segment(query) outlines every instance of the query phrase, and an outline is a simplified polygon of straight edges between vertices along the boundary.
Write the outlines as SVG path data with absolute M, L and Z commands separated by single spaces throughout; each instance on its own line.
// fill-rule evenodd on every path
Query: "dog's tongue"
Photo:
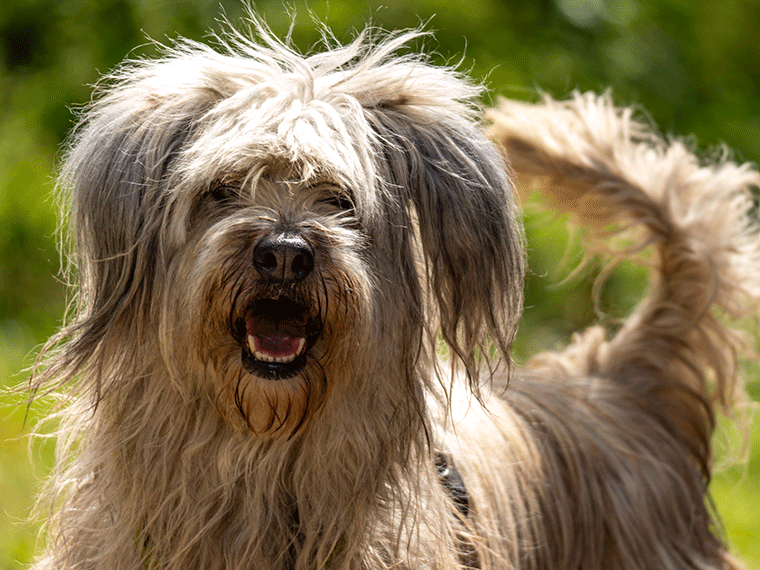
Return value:
M 249 335 L 248 338 L 249 347 L 254 356 L 261 359 L 263 357 L 270 359 L 292 359 L 299 355 L 304 347 L 305 343 L 305 338 L 292 336 L 284 333 L 276 332 L 269 334 L 263 334 Z
M 253 336 L 255 349 L 256 351 L 276 357 L 295 355 L 298 351 L 301 339 L 301 337 L 295 337 L 282 333 L 275 333 L 271 334 L 260 334 Z

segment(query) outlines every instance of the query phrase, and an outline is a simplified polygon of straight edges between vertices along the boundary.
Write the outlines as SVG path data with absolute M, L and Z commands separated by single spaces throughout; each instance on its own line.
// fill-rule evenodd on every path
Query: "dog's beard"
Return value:
M 338 389 L 356 363 L 351 347 L 363 346 L 366 323 L 371 322 L 372 306 L 369 294 L 369 271 L 359 256 L 362 249 L 360 232 L 345 227 L 346 216 L 309 212 L 300 223 L 289 223 L 287 233 L 309 248 L 312 257 L 304 274 L 289 279 L 269 278 L 265 263 L 254 260 L 257 246 L 271 237 L 282 234 L 283 222 L 268 209 L 255 207 L 234 211 L 210 224 L 201 222 L 197 240 L 186 248 L 190 279 L 194 281 L 193 297 L 199 301 L 192 317 L 198 366 L 204 368 L 216 407 L 227 422 L 239 429 L 247 429 L 259 436 L 287 438 L 298 432 L 319 412 L 331 391 Z M 176 299 L 179 307 L 186 300 Z

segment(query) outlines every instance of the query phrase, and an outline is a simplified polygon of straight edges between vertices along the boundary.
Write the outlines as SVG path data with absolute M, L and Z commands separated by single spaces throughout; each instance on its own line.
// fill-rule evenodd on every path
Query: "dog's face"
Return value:
M 127 66 L 88 111 L 73 141 L 62 180 L 70 195 L 80 275 L 83 307 L 80 348 L 106 372 L 96 380 L 107 385 L 121 382 L 126 373 L 152 375 L 158 368 L 186 399 L 206 393 L 228 423 L 262 437 L 290 437 L 311 423 L 331 400 L 350 402 L 373 396 L 397 417 L 402 407 L 420 412 L 436 344 L 441 337 L 474 384 L 486 336 L 506 355 L 519 316 L 522 273 L 520 230 L 514 219 L 511 189 L 502 159 L 480 133 L 470 103 L 477 91 L 451 71 L 408 58 L 390 57 L 409 37 L 398 37 L 371 49 L 361 43 L 304 59 L 263 34 L 270 47 L 229 46 L 224 55 L 194 44 L 180 48 L 163 60 Z
M 365 344 L 374 312 L 372 294 L 374 276 L 368 258 L 368 237 L 361 227 L 352 192 L 327 178 L 290 180 L 290 172 L 273 170 L 254 180 L 220 180 L 195 195 L 187 223 L 187 241 L 178 245 L 177 282 L 183 282 L 181 275 L 193 276 L 180 287 L 192 292 L 189 298 L 202 301 L 188 305 L 187 331 L 200 361 L 192 360 L 194 367 L 206 366 L 217 407 L 228 420 L 236 424 L 240 419 L 256 434 L 292 434 L 321 406 L 329 390 L 338 389 L 357 358 L 352 354 Z

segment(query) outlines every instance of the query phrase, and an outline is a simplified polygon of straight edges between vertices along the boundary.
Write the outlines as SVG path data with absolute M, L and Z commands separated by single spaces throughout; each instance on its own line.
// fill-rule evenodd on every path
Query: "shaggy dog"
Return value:
M 58 392 L 64 401 L 47 548 L 35 568 L 108 569 L 552 569 L 678 569 L 735 568 L 704 500 L 710 472 L 714 408 L 730 406 L 739 390 L 735 361 L 740 339 L 725 321 L 757 309 L 760 243 L 750 221 L 758 173 L 728 161 L 702 166 L 681 142 L 665 142 L 606 97 L 579 94 L 565 102 L 503 103 L 480 122 L 479 89 L 453 69 L 437 67 L 404 51 L 415 32 L 357 41 L 303 58 L 257 23 L 259 42 L 231 31 L 215 48 L 187 41 L 168 50 L 162 59 L 126 62 L 105 81 L 72 136 L 58 182 L 72 230 L 78 289 L 74 319 L 47 345 L 32 384 L 36 394 Z M 513 196 L 514 187 L 542 186 L 547 200 L 571 214 L 618 258 L 643 258 L 652 270 L 649 294 L 616 332 L 591 327 L 562 352 L 539 355 L 520 371 L 510 365 L 509 350 L 521 312 L 524 243 Z

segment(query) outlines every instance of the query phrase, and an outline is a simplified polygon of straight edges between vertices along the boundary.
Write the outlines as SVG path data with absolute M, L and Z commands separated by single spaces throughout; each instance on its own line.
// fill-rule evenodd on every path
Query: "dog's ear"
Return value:
M 205 93 L 180 86 L 178 77 L 172 78 L 160 64 L 136 63 L 121 69 L 82 114 L 81 121 L 71 136 L 58 183 L 63 213 L 68 214 L 79 291 L 76 321 L 54 340 L 63 345 L 63 358 L 56 363 L 67 372 L 62 375 L 70 377 L 87 362 L 99 361 L 100 368 L 105 368 L 103 358 L 130 359 L 128 343 L 137 346 L 147 328 L 145 319 L 156 312 L 152 305 L 157 294 L 153 289 L 165 281 L 166 253 L 162 237 L 169 191 L 166 178 L 172 162 L 191 134 L 192 126 L 206 106 Z M 104 354 L 117 346 L 124 347 L 121 356 Z
M 397 104 L 385 104 L 368 111 L 378 142 L 378 151 L 386 189 L 395 193 L 400 204 L 412 204 L 415 211 L 427 276 L 427 295 L 437 309 L 441 335 L 455 357 L 463 363 L 472 387 L 476 389 L 478 364 L 494 357 L 494 347 L 509 363 L 509 350 L 521 312 L 524 267 L 522 229 L 516 218 L 513 191 L 504 159 L 483 135 L 474 120 L 460 106 L 451 111 L 440 106 L 427 108 L 406 104 L 411 98 L 400 97 Z

